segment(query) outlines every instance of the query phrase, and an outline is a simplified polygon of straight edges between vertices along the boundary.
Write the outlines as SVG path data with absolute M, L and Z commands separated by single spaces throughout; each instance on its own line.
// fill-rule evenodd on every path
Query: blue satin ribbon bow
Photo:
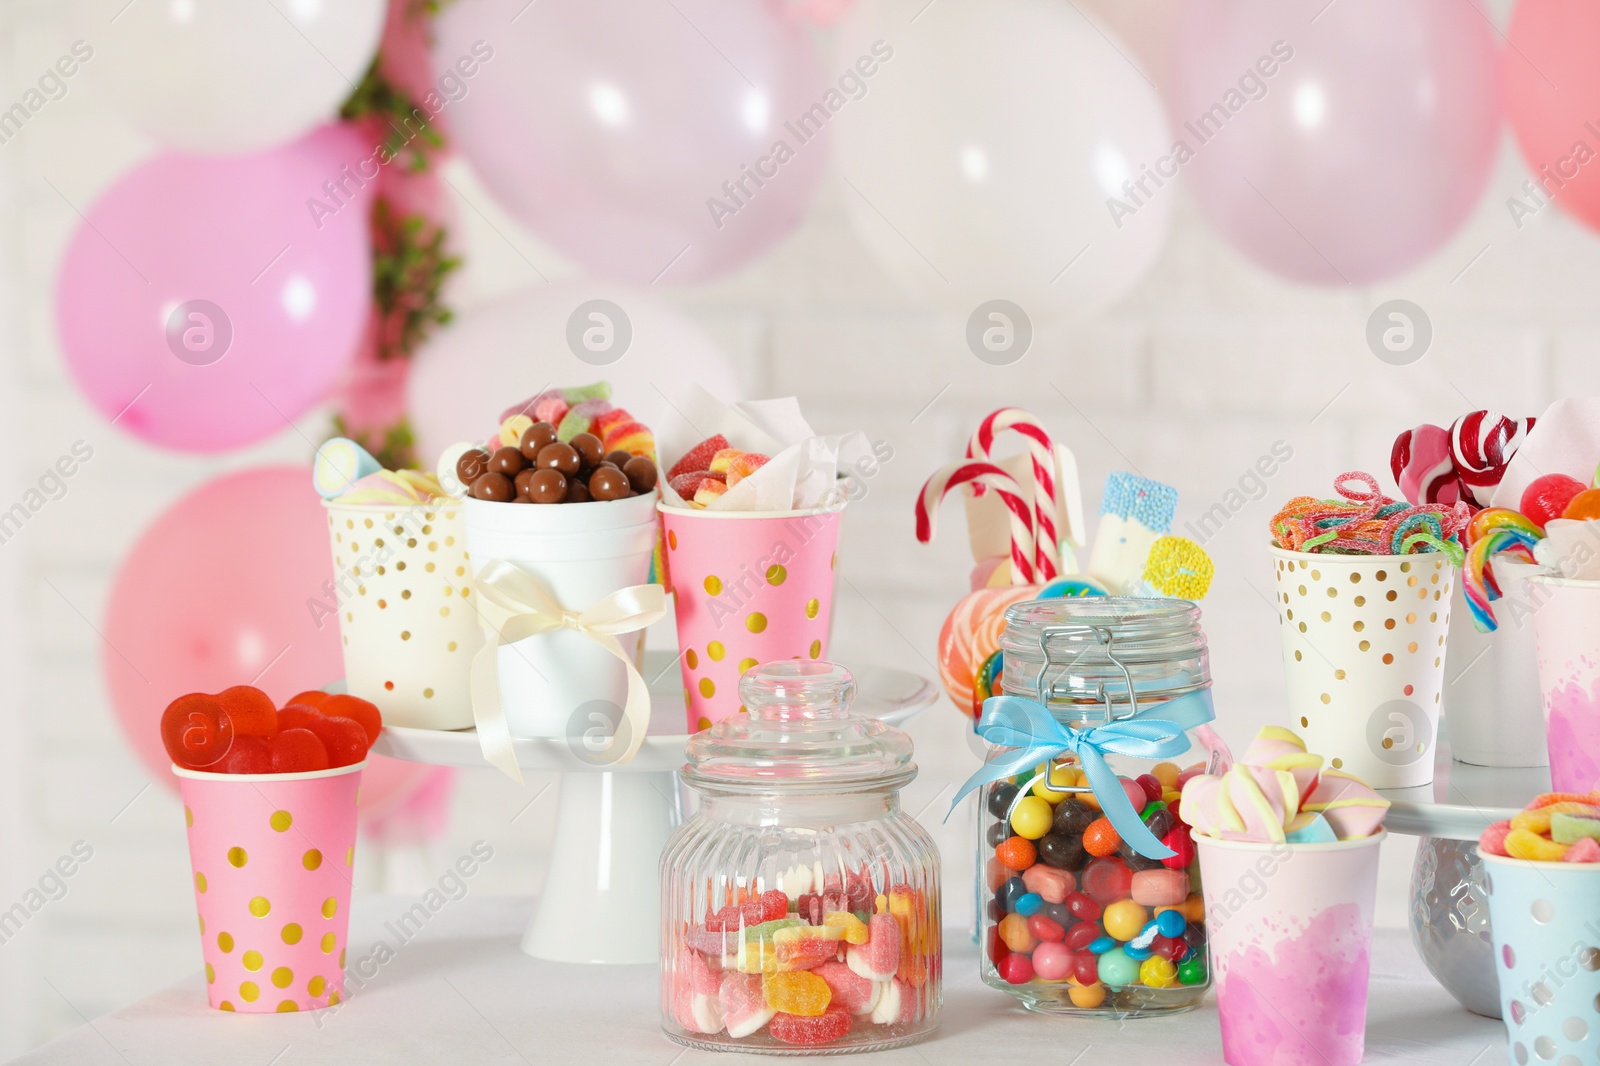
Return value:
M 1109 753 L 1144 759 L 1168 759 L 1182 754 L 1190 746 L 1185 731 L 1215 719 L 1210 690 L 1202 690 L 1162 703 L 1148 705 L 1133 716 L 1086 729 L 1074 729 L 1059 722 L 1043 704 L 1019 696 L 997 696 L 986 699 L 976 732 L 992 744 L 1013 750 L 999 753 L 966 781 L 956 795 L 952 807 L 975 788 L 1026 771 L 1069 752 L 1077 755 L 1096 800 L 1120 836 L 1140 855 L 1154 859 L 1167 859 L 1175 854 L 1150 832 L 1103 756 Z

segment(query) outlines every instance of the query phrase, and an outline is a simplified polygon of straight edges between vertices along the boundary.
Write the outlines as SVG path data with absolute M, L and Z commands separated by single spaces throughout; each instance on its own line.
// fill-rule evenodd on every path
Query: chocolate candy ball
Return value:
M 605 501 L 617 500 L 630 496 L 632 492 L 628 479 L 624 473 L 609 466 L 602 465 L 590 476 L 589 489 L 594 500 Z
M 545 445 L 539 452 L 535 465 L 540 469 L 551 469 L 559 471 L 563 476 L 577 475 L 581 466 L 581 459 L 577 450 L 567 443 L 557 442 Z
M 989 812 L 997 818 L 1005 819 L 1009 817 L 1009 808 L 1018 791 L 1017 786 L 1008 782 L 1004 782 L 993 786 L 988 796 L 987 805 Z
M 528 483 L 537 471 L 531 468 L 526 468 L 515 475 L 513 481 L 516 492 L 519 497 L 527 497 L 529 493 Z
M 580 477 L 568 479 L 566 503 L 578 503 L 589 502 L 593 499 L 586 481 Z
M 985 840 L 990 848 L 994 848 L 1004 843 L 1012 834 L 1008 825 L 1004 823 L 995 823 L 988 828 L 985 833 Z
M 608 462 L 620 469 L 625 468 L 626 464 L 633 456 L 629 452 L 619 449 L 611 452 L 604 457 L 604 461 Z
M 1040 862 L 1058 869 L 1075 869 L 1083 864 L 1086 854 L 1081 839 L 1052 831 L 1037 842 L 1038 856 Z
M 528 498 L 533 502 L 539 504 L 551 504 L 564 502 L 568 487 L 567 478 L 558 470 L 551 468 L 544 468 L 534 472 L 528 481 Z
M 487 472 L 490 456 L 488 452 L 482 449 L 473 449 L 462 454 L 458 460 L 456 467 L 456 475 L 462 484 L 470 487 L 475 480 L 483 474 Z
M 591 468 L 596 466 L 603 460 L 604 452 L 600 439 L 592 434 L 585 432 L 574 435 L 568 443 L 579 453 L 582 468 Z
M 509 502 L 516 498 L 517 493 L 511 478 L 491 470 L 479 476 L 471 485 L 471 495 L 476 499 L 494 502 Z
M 489 470 L 512 478 L 527 465 L 522 453 L 517 448 L 503 447 L 494 452 L 489 461 Z
M 644 456 L 636 456 L 629 459 L 622 469 L 635 493 L 649 492 L 656 487 L 658 474 L 655 462 Z
M 1056 806 L 1052 831 L 1066 836 L 1081 837 L 1083 833 L 1099 816 L 1097 812 L 1070 798 Z
M 520 449 L 524 457 L 530 464 L 534 463 L 538 454 L 545 446 L 557 440 L 556 428 L 547 422 L 536 422 L 523 432 L 520 442 Z

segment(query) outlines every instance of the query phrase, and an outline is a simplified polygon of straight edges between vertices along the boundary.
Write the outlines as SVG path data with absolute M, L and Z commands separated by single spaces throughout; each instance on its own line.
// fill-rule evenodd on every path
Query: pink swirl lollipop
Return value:
M 1463 490 L 1453 458 L 1450 433 L 1436 425 L 1424 424 L 1401 433 L 1394 442 L 1390 463 L 1392 473 L 1403 497 L 1412 504 L 1453 503 L 1461 497 Z

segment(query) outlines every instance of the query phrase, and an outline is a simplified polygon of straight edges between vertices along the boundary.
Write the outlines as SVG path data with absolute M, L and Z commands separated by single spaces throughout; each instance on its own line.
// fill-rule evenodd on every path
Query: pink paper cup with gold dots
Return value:
M 740 675 L 759 663 L 790 659 L 815 660 L 827 657 L 840 522 L 844 503 L 828 508 L 779 512 L 725 512 L 660 506 L 666 540 L 666 567 L 673 591 L 689 732 L 697 731 L 741 711 L 737 689 Z
M 344 995 L 344 975 L 361 764 L 315 772 L 287 774 L 239 775 L 199 772 L 175 767 L 185 812 L 210 1006 L 223 1011 L 266 1013 L 312 1010 L 338 1003 Z

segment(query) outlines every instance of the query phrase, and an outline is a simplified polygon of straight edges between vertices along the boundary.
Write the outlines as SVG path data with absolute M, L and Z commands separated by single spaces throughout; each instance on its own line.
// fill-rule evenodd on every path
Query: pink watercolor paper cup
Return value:
M 672 584 L 689 732 L 697 731 L 740 711 L 738 679 L 756 664 L 785 659 L 818 660 L 827 656 L 840 521 L 844 503 L 833 507 L 782 512 L 695 511 L 661 505 L 666 542 L 666 568 Z
M 1585 792 L 1600 787 L 1600 581 L 1537 576 L 1529 579 L 1538 667 L 1553 788 L 1558 791 Z
M 312 1010 L 338 1003 L 344 994 L 344 969 L 359 788 L 363 763 L 323 771 L 293 774 L 232 775 L 175 768 L 184 805 L 210 1005 L 218 1010 L 257 1013 Z
M 1216 840 L 1196 835 L 1205 904 L 1213 985 L 1216 989 L 1224 1059 L 1231 1066 L 1355 1066 L 1363 1057 L 1373 918 L 1380 846 L 1385 834 L 1382 830 L 1371 837 L 1328 844 L 1275 844 Z

